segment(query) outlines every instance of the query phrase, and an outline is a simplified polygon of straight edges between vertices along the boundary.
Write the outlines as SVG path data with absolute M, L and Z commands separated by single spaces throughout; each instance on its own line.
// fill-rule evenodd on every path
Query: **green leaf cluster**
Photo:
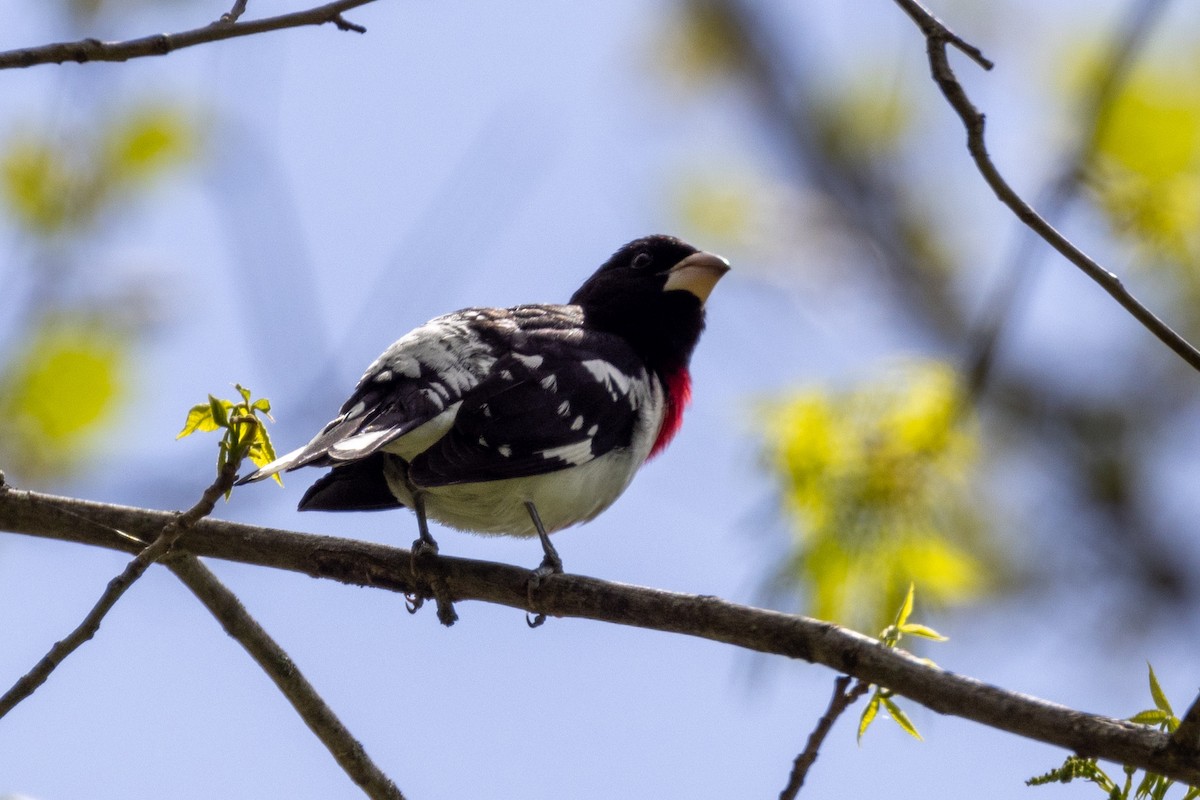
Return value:
M 257 466 L 264 466 L 274 460 L 276 455 L 268 433 L 259 415 L 273 421 L 270 412 L 270 402 L 265 397 L 253 400 L 251 391 L 238 384 L 236 388 L 241 398 L 240 403 L 208 395 L 208 402 L 195 405 L 189 410 L 184 426 L 176 438 L 181 439 L 194 433 L 220 430 L 224 431 L 220 444 L 217 465 L 218 474 L 230 463 L 239 463 L 247 457 Z M 278 474 L 273 478 L 282 486 L 282 481 Z
M 1069 783 L 1077 778 L 1096 785 L 1111 800 L 1165 800 L 1167 794 L 1175 785 L 1175 781 L 1159 774 L 1147 772 L 1135 783 L 1138 769 L 1128 766 L 1123 768 L 1124 780 L 1119 784 L 1101 768 L 1096 759 L 1072 755 L 1067 758 L 1061 766 L 1046 773 L 1027 780 L 1027 785 L 1036 786 L 1054 783 Z M 1149 687 L 1154 706 L 1129 718 L 1130 722 L 1156 727 L 1167 733 L 1173 733 L 1180 724 L 1156 676 L 1152 666 L 1148 664 Z M 1181 800 L 1200 800 L 1200 787 L 1186 787 Z
M 846 391 L 812 390 L 770 403 L 763 418 L 764 460 L 780 486 L 784 511 L 792 531 L 792 551 L 779 581 L 805 598 L 807 613 L 867 630 L 881 628 L 910 583 L 917 582 L 931 603 L 942 606 L 970 601 L 988 589 L 1003 562 L 987 545 L 979 512 L 982 502 L 973 480 L 978 448 L 978 431 L 962 401 L 960 379 L 952 368 L 941 362 L 915 362 L 889 372 L 883 378 Z
M 915 586 L 910 584 L 906 595 L 893 621 L 880 634 L 879 638 L 882 644 L 894 649 L 905 635 L 910 635 L 941 642 L 948 639 L 926 625 L 909 622 L 909 618 L 914 608 Z M 864 734 L 877 716 L 881 708 L 907 733 L 918 740 L 922 738 L 912 721 L 893 699 L 894 693 L 884 687 L 877 686 L 860 718 L 857 735 L 860 744 Z
M 95 130 L 79 131 L 57 140 L 44 131 L 26 130 L 15 135 L 0 151 L 0 197 L 16 220 L 35 235 L 48 237 L 81 230 L 92 224 L 99 215 L 127 196 L 132 191 L 192 157 L 196 149 L 197 137 L 193 120 L 176 107 L 154 104 L 124 110 Z
M 5 462 L 33 478 L 64 474 L 77 463 L 90 442 L 118 410 L 130 367 L 128 343 L 125 334 L 99 319 L 65 314 L 49 314 L 42 317 L 28 337 L 23 340 L 0 374 L 0 454 Z

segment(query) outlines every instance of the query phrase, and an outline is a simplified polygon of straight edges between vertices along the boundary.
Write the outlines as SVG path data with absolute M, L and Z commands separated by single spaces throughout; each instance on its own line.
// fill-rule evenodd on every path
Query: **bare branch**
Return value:
M 246 610 L 239 600 L 194 555 L 171 555 L 165 564 L 201 601 L 221 624 L 225 631 L 245 649 L 271 679 L 308 726 L 334 757 L 342 768 L 372 800 L 405 800 L 392 780 L 373 763 L 358 740 L 349 732 L 285 652 Z
M 564 617 L 577 617 L 687 635 L 820 664 L 872 684 L 884 686 L 939 713 L 951 714 L 1032 739 L 1054 744 L 1072 752 L 1147 769 L 1190 784 L 1200 784 L 1200 759 L 1170 748 L 1167 733 L 1113 718 L 1082 712 L 942 670 L 904 652 L 887 648 L 869 637 L 805 617 L 745 606 L 718 599 L 613 583 L 578 575 L 558 575 L 545 579 L 530 604 L 527 568 L 496 563 L 439 556 L 423 561 L 414 579 L 410 551 L 371 543 L 295 533 L 208 519 L 198 522 L 176 545 L 192 554 L 279 568 L 352 584 L 429 597 L 431 581 L 443 581 L 451 601 L 476 600 Z M 129 551 L 129 537 L 159 530 L 172 516 L 162 512 L 83 501 L 0 487 L 0 529 Z
M 795 800 L 811 767 L 816 761 L 821 745 L 839 716 L 869 689 L 869 684 L 860 680 L 847 692 L 852 677 L 845 675 L 836 678 L 833 694 L 827 709 L 808 738 L 805 748 L 796 758 L 787 784 L 780 795 L 780 800 Z
M 4 717 L 21 702 L 35 692 L 67 657 L 95 635 L 106 615 L 120 598 L 145 572 L 149 567 L 169 551 L 184 532 L 202 518 L 210 514 L 219 498 L 232 487 L 237 474 L 238 463 L 228 462 L 213 483 L 207 488 L 198 502 L 188 511 L 178 515 L 168 515 L 158 534 L 149 545 L 144 547 L 122 572 L 111 580 L 97 602 L 75 629 L 67 636 L 53 645 L 47 654 L 0 698 L 0 718 Z M 149 536 L 145 539 L 130 537 L 129 544 L 143 543 Z M 0 476 L 0 492 L 4 491 L 2 474 Z
M 222 15 L 217 22 L 220 24 L 228 24 L 236 22 L 246 10 L 248 0 L 236 0 L 230 11 Z
M 1126 76 L 1154 24 L 1168 4 L 1167 0 L 1136 0 L 1129 5 L 1127 18 L 1117 28 L 1107 49 L 1108 56 L 1101 60 L 1105 67 L 1092 84 L 1077 120 L 1082 131 L 1071 150 L 1065 155 L 1059 173 L 1041 193 L 1042 216 L 1052 224 L 1061 217 L 1078 194 L 1085 175 L 1094 159 L 1114 102 Z M 973 397 L 980 395 L 988 382 L 1005 325 L 1020 293 L 1037 262 L 1036 244 L 1041 238 L 1027 227 L 1009 258 L 1002 283 L 993 294 L 980 322 L 971 333 L 964 372 L 967 377 L 968 394 Z
M 233 9 L 216 22 L 199 28 L 172 34 L 158 34 L 125 41 L 103 42 L 93 38 L 0 52 L 0 69 L 21 68 L 50 63 L 102 61 L 119 62 L 146 56 L 162 56 L 177 50 L 205 43 L 289 28 L 333 23 L 341 30 L 365 32 L 363 27 L 346 21 L 342 15 L 346 11 L 370 3 L 375 0 L 338 0 L 309 9 L 257 20 L 237 21 L 235 14 L 241 15 L 245 2 L 235 3 Z
M 990 65 L 972 48 L 950 31 L 916 0 L 894 0 L 914 20 L 925 36 L 932 77 L 951 106 L 960 117 L 966 130 L 968 150 L 985 180 L 999 199 L 1025 224 L 1099 285 L 1147 329 L 1194 368 L 1200 371 L 1200 351 L 1138 301 L 1123 285 L 1118 277 L 1103 267 L 1077 247 L 1034 210 L 1005 180 L 987 152 L 985 137 L 985 117 L 972 103 L 949 64 L 947 45 L 952 45 L 965 52 L 984 66 Z

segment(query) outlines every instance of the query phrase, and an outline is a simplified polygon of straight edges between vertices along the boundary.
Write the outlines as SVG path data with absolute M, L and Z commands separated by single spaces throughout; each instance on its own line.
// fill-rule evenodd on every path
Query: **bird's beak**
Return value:
M 663 291 L 682 290 L 689 291 L 699 299 L 703 305 L 713 288 L 722 276 L 731 269 L 726 258 L 706 252 L 697 252 L 683 259 L 668 271 L 668 277 Z

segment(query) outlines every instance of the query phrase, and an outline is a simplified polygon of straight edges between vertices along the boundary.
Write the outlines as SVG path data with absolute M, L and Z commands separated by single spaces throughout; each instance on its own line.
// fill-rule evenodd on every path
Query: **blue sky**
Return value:
M 646 232 L 684 232 L 670 186 L 697 164 L 776 163 L 738 104 L 696 97 L 655 70 L 654 51 L 670 18 L 665 5 L 628 1 L 599 4 L 376 4 L 349 15 L 370 29 L 365 37 L 326 29 L 283 32 L 120 65 L 50 66 L 1 74 L 0 135 L 21 119 L 59 119 L 151 94 L 196 105 L 208 121 L 204 162 L 161 189 L 94 245 L 115 280 L 145 281 L 163 300 L 161 320 L 140 345 L 137 413 L 121 418 L 118 431 L 85 477 L 40 489 L 119 503 L 186 508 L 210 480 L 213 441 L 173 441 L 189 405 L 238 381 L 273 399 L 279 448 L 299 445 L 332 413 L 377 351 L 419 322 L 457 307 L 562 300 L 617 246 Z M 554 620 L 531 632 L 520 612 L 464 602 L 455 628 L 439 627 L 431 609 L 409 617 L 399 596 L 218 562 L 212 566 L 287 650 L 380 765 L 412 800 L 471 797 L 774 797 L 792 761 L 826 704 L 835 675 L 821 667 L 751 656 L 717 644 L 583 621 Z M 153 569 L 49 683 L 0 723 L 0 790 L 42 799 L 354 797 L 354 788 L 250 661 L 170 574 Z M 749 408 L 765 392 L 856 372 L 918 345 L 894 329 L 871 291 L 829 295 L 816 276 L 839 269 L 828 248 L 796 256 L 798 280 L 776 282 L 779 265 L 750 252 L 724 252 L 735 268 L 711 297 L 708 328 L 694 359 L 695 399 L 675 444 L 640 474 L 624 498 L 593 523 L 555 536 L 568 571 L 752 603 L 781 548 L 770 488 L 758 469 Z M 928 622 L 952 637 L 931 654 L 946 668 L 1073 706 L 1124 716 L 1146 706 L 1145 659 L 1182 706 L 1200 663 L 1190 643 L 1162 635 L 1132 648 L 1108 647 L 1088 607 L 1046 588 L 1037 607 L 1019 601 Z M 924 744 L 883 723 L 856 747 L 851 717 L 834 729 L 802 797 L 1066 795 L 1077 787 L 1025 790 L 1022 780 L 1057 764 L 1065 753 L 910 706 Z M 123 555 L 9 535 L 0 541 L 0 682 L 14 680 L 80 619 L 124 561 Z M 805 40 L 836 63 L 852 49 L 924 74 L 923 41 L 890 2 L 825 2 L 781 16 L 805 24 Z M 264 484 L 244 488 L 216 512 L 221 518 L 406 545 L 416 536 L 410 514 L 297 515 L 307 476 L 292 475 L 283 490 Z M 1001 91 L 1023 85 L 1041 61 L 1017 58 L 1011 30 L 985 14 L 975 37 L 1016 63 L 968 84 L 994 115 L 995 150 L 1005 155 L 1054 136 L 1052 125 L 1030 125 Z M 949 111 L 927 122 L 948 153 L 928 174 L 951 177 L 966 219 L 962 239 L 982 254 L 1012 233 L 1010 221 L 972 173 Z M 199 24 L 220 12 L 183 4 L 119 14 L 99 36 L 120 38 Z M 536 543 L 435 531 L 445 553 L 535 566 L 541 555 Z M 65 35 L 28 4 L 2 0 L 0 48 L 17 47 Z M 258 307 L 231 301 L 221 287 L 238 278 L 256 286 Z M 1021 183 L 1037 176 L 1038 150 L 1004 161 Z M 296 6 L 255 0 L 249 11 L 267 16 Z M 22 244 L 9 229 L 0 245 L 18 264 Z M 980 257 L 981 285 L 995 265 Z

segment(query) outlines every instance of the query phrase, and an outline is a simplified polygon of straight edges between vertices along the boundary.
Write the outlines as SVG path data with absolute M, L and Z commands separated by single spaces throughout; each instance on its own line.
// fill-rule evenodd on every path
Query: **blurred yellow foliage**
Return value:
M 772 404 L 765 418 L 765 460 L 780 483 L 785 511 L 794 528 L 793 552 L 779 578 L 805 596 L 807 613 L 865 630 L 877 630 L 913 582 L 931 604 L 944 605 L 966 602 L 985 591 L 998 566 L 986 550 L 971 478 L 978 447 L 978 433 L 962 406 L 959 376 L 940 362 L 923 362 L 892 371 L 881 380 L 845 392 L 809 391 Z
M 827 155 L 851 163 L 864 159 L 884 159 L 892 157 L 913 123 L 913 107 L 892 74 L 883 68 L 862 68 L 832 92 L 827 92 L 810 111 L 823 149 Z
M 185 162 L 193 156 L 196 145 L 193 120 L 176 108 L 160 106 L 147 106 L 133 110 L 113 123 L 104 133 L 101 147 L 107 172 L 121 180 L 152 178 L 165 169 Z
M 81 131 L 55 140 L 44 132 L 22 131 L 6 144 L 0 157 L 0 195 L 18 221 L 35 234 L 49 236 L 87 227 L 112 201 L 121 199 L 128 189 L 192 158 L 196 148 L 195 124 L 180 110 L 167 106 L 148 105 L 123 111 L 97 131 Z
M 744 59 L 742 34 L 728 9 L 709 0 L 690 0 L 678 6 L 669 20 L 669 27 L 653 38 L 656 58 L 668 73 L 690 85 L 699 86 L 730 75 L 740 69 Z
M 1133 73 L 1101 117 L 1097 147 L 1097 163 L 1090 183 L 1099 204 L 1116 231 L 1135 247 L 1139 261 L 1172 268 L 1172 276 L 1188 288 L 1186 304 L 1190 308 L 1200 290 L 1200 164 L 1200 68 L 1200 53 L 1193 55 L 1185 67 L 1152 62 Z
M 43 320 L 0 376 L 0 450 L 6 462 L 28 475 L 62 474 L 76 465 L 89 437 L 99 430 L 116 409 L 126 381 L 127 349 L 124 337 L 100 324 L 57 314 Z
M 47 141 L 27 135 L 21 135 L 6 146 L 0 166 L 3 195 L 15 217 L 33 232 L 44 235 L 52 234 L 62 229 L 74 218 L 91 215 L 83 210 L 90 207 L 96 189 L 77 167 L 72 164 L 67 154 Z
M 686 225 L 693 229 L 703 232 L 705 236 L 724 242 L 742 243 L 756 231 L 761 202 L 755 191 L 755 185 L 743 176 L 731 174 L 717 179 L 705 179 L 694 176 L 685 179 L 677 191 L 680 213 Z

